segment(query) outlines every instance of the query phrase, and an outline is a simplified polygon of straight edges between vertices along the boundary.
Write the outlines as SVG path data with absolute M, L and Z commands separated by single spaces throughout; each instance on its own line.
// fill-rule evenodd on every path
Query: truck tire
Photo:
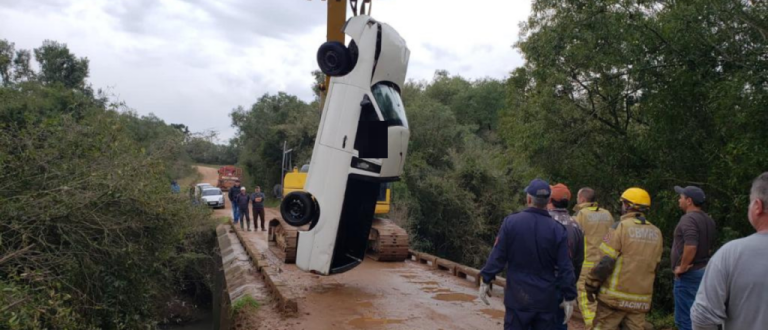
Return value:
M 345 46 L 343 43 L 335 41 L 330 41 L 322 44 L 318 50 L 317 56 L 317 60 L 319 67 L 323 73 L 329 76 L 343 76 L 350 72 L 355 66 L 357 58 L 357 46 L 352 44 L 350 48 L 354 48 L 354 52 Z
M 282 201 L 280 207 L 280 211 L 284 221 L 291 226 L 298 227 L 308 224 L 312 221 L 317 211 L 312 197 L 309 193 L 301 191 L 294 191 L 285 196 Z

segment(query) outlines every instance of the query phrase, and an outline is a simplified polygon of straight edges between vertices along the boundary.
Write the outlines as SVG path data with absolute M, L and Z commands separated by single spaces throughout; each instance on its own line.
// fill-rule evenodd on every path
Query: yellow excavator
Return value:
M 378 218 L 389 213 L 392 198 L 391 183 L 382 184 L 375 211 L 375 216 L 369 236 L 368 256 L 375 260 L 382 261 L 403 261 L 408 258 L 409 239 L 406 231 L 388 219 Z M 347 7 L 348 1 L 354 15 L 363 14 L 370 15 L 371 9 L 371 0 L 322 0 L 327 2 L 327 41 L 336 41 L 346 45 L 343 28 L 347 20 Z M 297 228 L 289 225 L 281 219 L 274 219 L 270 221 L 269 239 L 273 243 L 271 249 L 283 257 L 284 262 L 289 263 L 295 262 L 298 236 Z M 289 192 L 303 190 L 309 166 L 305 164 L 301 170 L 294 168 L 284 175 L 282 187 L 282 196 L 286 196 Z M 326 76 L 323 84 L 319 86 L 324 99 L 331 77 Z M 287 168 L 284 156 L 283 168 Z M 284 147 L 284 155 L 286 151 Z

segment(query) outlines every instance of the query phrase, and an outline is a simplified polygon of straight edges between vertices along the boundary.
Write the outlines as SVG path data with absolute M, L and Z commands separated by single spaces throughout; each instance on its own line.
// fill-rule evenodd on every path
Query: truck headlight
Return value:
M 353 157 L 351 163 L 351 167 L 359 169 L 365 171 L 376 173 L 380 173 L 381 169 L 381 166 L 374 163 L 363 160 L 356 157 Z

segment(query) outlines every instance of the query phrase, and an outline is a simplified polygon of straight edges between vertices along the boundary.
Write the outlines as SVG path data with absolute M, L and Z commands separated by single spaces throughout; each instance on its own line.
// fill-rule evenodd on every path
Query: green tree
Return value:
M 320 116 L 317 103 L 307 103 L 294 96 L 281 92 L 275 95 L 264 94 L 249 110 L 239 107 L 230 114 L 233 127 L 237 128 L 237 143 L 240 149 L 239 162 L 249 175 L 250 183 L 266 187 L 270 187 L 280 182 L 283 142 L 287 143 L 294 151 L 293 158 L 296 164 L 309 163 Z
M 743 218 L 750 181 L 764 169 L 762 162 L 768 152 L 760 147 L 768 141 L 766 109 L 768 105 L 768 59 L 760 54 L 768 53 L 765 24 L 768 19 L 766 7 L 743 1 L 577 1 L 536 0 L 533 4 L 532 14 L 524 25 L 518 47 L 526 58 L 525 66 L 514 71 L 508 81 L 508 109 L 502 117 L 501 133 L 510 149 L 510 155 L 527 159 L 533 172 L 540 172 L 575 187 L 588 185 L 597 189 L 604 204 L 615 209 L 619 194 L 628 187 L 641 186 L 652 194 L 654 204 L 648 218 L 663 230 L 667 246 L 671 243 L 673 229 L 679 217 L 673 186 L 695 184 L 705 189 L 709 197 L 708 209 L 724 232 L 751 233 L 752 229 Z M 661 310 L 671 310 L 671 273 L 666 260 L 659 277 L 654 304 Z
M 40 69 L 39 78 L 42 83 L 49 84 L 61 83 L 68 88 L 82 90 L 86 88 L 86 79 L 89 73 L 88 58 L 79 58 L 70 52 L 66 44 L 59 43 L 55 41 L 45 40 L 42 46 L 34 50 L 34 55 L 36 60 L 40 65 Z

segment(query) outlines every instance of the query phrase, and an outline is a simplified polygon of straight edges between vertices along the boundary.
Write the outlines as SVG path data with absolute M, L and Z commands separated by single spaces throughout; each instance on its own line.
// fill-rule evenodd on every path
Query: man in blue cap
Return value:
M 482 278 L 479 291 L 480 298 L 487 304 L 490 291 L 489 285 L 507 265 L 507 279 L 504 297 L 506 311 L 505 316 L 504 329 L 536 330 L 555 329 L 558 307 L 563 308 L 565 313 L 565 324 L 570 319 L 577 294 L 575 284 L 574 269 L 568 254 L 567 233 L 563 225 L 551 218 L 546 209 L 551 192 L 549 184 L 541 179 L 533 179 L 525 189 L 528 209 L 509 215 L 504 219 L 493 249 L 481 273 Z M 563 302 L 559 301 L 558 297 L 563 297 Z

